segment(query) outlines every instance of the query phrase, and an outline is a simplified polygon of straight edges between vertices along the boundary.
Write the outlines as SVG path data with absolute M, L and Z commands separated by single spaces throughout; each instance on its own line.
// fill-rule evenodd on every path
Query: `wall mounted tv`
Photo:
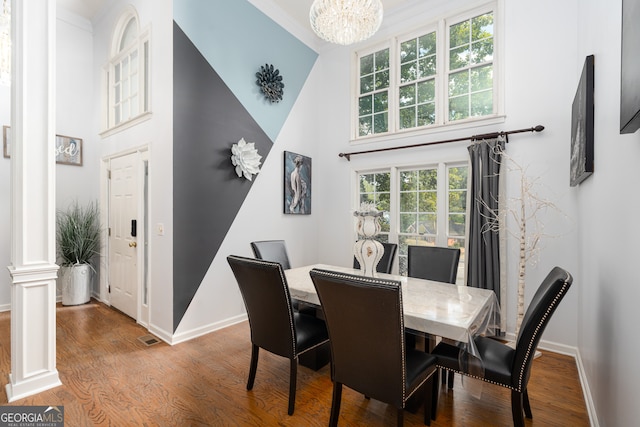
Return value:
M 640 0 L 623 0 L 622 9 L 622 38 L 621 61 L 621 86 L 620 109 L 620 134 L 635 133 L 640 127 L 640 55 L 638 55 L 638 46 L 640 46 L 640 27 L 638 23 L 640 20 Z

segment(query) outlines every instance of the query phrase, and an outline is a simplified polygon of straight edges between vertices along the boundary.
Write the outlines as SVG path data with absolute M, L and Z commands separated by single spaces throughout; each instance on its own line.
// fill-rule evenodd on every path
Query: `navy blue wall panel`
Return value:
M 237 176 L 231 163 L 231 146 L 242 138 L 249 142 L 254 142 L 259 154 L 265 158 L 274 144 L 238 100 L 177 24 L 174 21 L 174 73 L 173 154 L 173 237 L 174 241 L 173 262 L 173 308 L 173 327 L 175 331 L 194 296 L 222 243 L 226 234 L 251 187 L 252 182 Z

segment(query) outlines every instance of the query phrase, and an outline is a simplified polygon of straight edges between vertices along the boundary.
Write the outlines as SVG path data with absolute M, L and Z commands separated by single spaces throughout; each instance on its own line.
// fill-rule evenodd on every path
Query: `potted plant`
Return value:
M 66 211 L 59 211 L 57 215 L 57 247 L 58 257 L 61 267 L 61 275 L 62 305 L 73 305 L 84 304 L 90 300 L 91 290 L 91 274 L 95 269 L 92 264 L 95 256 L 99 254 L 100 242 L 99 210 L 97 203 L 91 202 L 85 206 L 81 206 L 76 200 L 70 205 Z

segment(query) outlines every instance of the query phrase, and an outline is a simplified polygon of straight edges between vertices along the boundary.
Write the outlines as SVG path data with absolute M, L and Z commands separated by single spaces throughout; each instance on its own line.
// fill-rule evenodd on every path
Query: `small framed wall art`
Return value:
M 570 185 L 573 187 L 578 185 L 593 173 L 594 169 L 594 56 L 590 55 L 586 57 L 584 65 L 572 106 L 571 139 L 570 178 Z
M 56 135 L 55 142 L 55 153 L 56 163 L 61 164 L 78 166 L 82 166 L 83 162 L 82 153 L 82 139 L 66 136 Z M 3 156 L 6 158 L 10 158 L 11 146 L 11 127 L 5 125 L 3 128 Z
M 292 152 L 284 151 L 284 214 L 311 214 L 311 158 Z

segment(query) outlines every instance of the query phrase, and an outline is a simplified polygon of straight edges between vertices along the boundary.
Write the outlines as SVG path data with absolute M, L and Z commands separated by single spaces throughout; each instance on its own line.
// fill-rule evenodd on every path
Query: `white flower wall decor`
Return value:
M 240 177 L 244 176 L 247 180 L 252 181 L 252 176 L 260 172 L 260 163 L 262 156 L 259 155 L 254 142 L 248 143 L 242 137 L 239 142 L 233 145 L 231 149 L 232 153 L 231 158 L 232 163 L 235 167 L 235 171 L 239 178 Z

